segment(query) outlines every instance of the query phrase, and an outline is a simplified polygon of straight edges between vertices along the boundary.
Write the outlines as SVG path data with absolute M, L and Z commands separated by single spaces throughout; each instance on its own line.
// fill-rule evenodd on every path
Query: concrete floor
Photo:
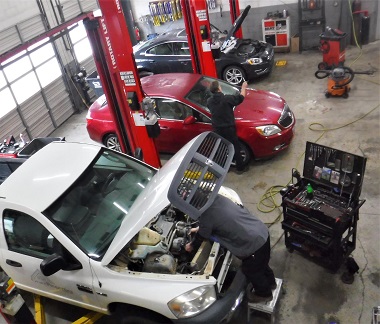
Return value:
M 379 181 L 380 177 L 379 156 L 380 151 L 379 104 L 380 65 L 379 58 L 380 41 L 364 46 L 362 53 L 357 47 L 349 47 L 346 52 L 346 65 L 357 71 L 368 70 L 371 66 L 377 70 L 373 76 L 363 75 L 356 75 L 351 84 L 351 90 L 348 100 L 340 97 L 326 98 L 324 94 L 327 84 L 327 79 L 317 79 L 314 75 L 318 63 L 322 61 L 322 54 L 317 51 L 305 51 L 301 53 L 276 53 L 275 60 L 286 60 L 286 66 L 276 67 L 270 76 L 250 83 L 251 87 L 276 92 L 286 99 L 297 119 L 296 135 L 289 149 L 273 159 L 251 163 L 249 172 L 243 175 L 238 175 L 233 172 L 228 173 L 225 184 L 237 191 L 248 208 L 270 226 L 272 249 L 271 265 L 277 277 L 283 279 L 283 289 L 278 303 L 272 316 L 255 311 L 251 313 L 248 320 L 246 314 L 235 317 L 233 323 L 317 323 L 366 324 L 371 323 L 373 307 L 380 305 L 380 211 L 379 197 L 380 189 Z M 260 203 L 262 197 L 269 188 L 276 185 L 285 186 L 291 179 L 291 168 L 296 168 L 302 173 L 306 141 L 314 142 L 358 155 L 367 157 L 367 164 L 361 198 L 367 200 L 360 210 L 356 250 L 352 254 L 360 268 L 352 284 L 344 284 L 341 280 L 341 276 L 345 269 L 344 265 L 335 274 L 307 259 L 296 252 L 290 254 L 285 247 L 283 233 L 281 226 L 281 199 L 279 194 L 275 196 L 276 203 L 268 208 Z M 91 142 L 85 128 L 85 111 L 71 117 L 65 124 L 54 132 L 52 136 L 66 136 L 67 141 Z M 87 312 L 51 301 L 45 303 L 48 316 L 48 323 L 69 323 Z M 323 132 L 309 129 L 312 123 L 319 123 L 329 131 Z M 103 318 L 100 323 L 112 323 L 111 319 Z

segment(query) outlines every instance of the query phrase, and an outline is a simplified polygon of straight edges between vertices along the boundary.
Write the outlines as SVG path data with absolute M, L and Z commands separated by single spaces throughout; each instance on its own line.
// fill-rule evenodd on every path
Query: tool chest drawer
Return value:
M 290 233 L 303 238 L 303 240 L 307 240 L 311 243 L 316 244 L 320 247 L 323 248 L 329 248 L 333 239 L 333 236 L 329 236 L 324 234 L 320 232 L 313 231 L 313 230 L 306 227 L 301 226 L 296 223 L 292 222 L 286 221 L 282 222 L 282 228 Z

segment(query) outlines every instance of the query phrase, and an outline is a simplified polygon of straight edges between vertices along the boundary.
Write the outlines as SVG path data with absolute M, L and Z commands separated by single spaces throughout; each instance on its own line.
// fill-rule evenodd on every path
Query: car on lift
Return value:
M 268 75 L 272 71 L 274 60 L 274 49 L 272 45 L 263 41 L 248 39 L 238 39 L 233 36 L 240 27 L 249 10 L 249 5 L 242 13 L 233 26 L 227 35 L 221 32 L 215 27 L 211 27 L 212 49 L 214 55 L 217 74 L 218 78 L 226 81 L 234 85 L 239 85 L 245 80 L 251 80 L 264 75 Z M 136 65 L 141 78 L 147 75 L 172 72 L 193 72 L 192 63 L 186 31 L 186 29 L 176 29 L 163 33 L 152 39 L 138 44 L 133 47 Z
M 210 83 L 215 79 L 204 75 L 188 73 L 169 73 L 148 76 L 141 79 L 142 88 L 146 95 L 155 100 L 160 130 L 160 135 L 154 139 L 159 152 L 164 153 L 175 153 L 189 141 L 202 132 L 212 130 L 211 119 L 211 114 L 206 105 L 207 99 L 211 94 L 209 90 Z M 238 137 L 240 141 L 244 163 L 248 163 L 252 159 L 260 159 L 272 157 L 289 146 L 293 137 L 293 130 L 296 121 L 294 115 L 285 100 L 275 93 L 262 90 L 248 89 L 244 101 L 234 109 Z M 116 134 L 116 127 L 104 94 L 96 100 L 90 107 L 86 116 L 88 133 L 91 139 L 113 149 L 120 150 L 119 141 Z M 240 87 L 232 85 L 219 79 L 224 94 L 235 94 L 240 92 Z
M 46 137 L 34 138 L 31 142 L 27 142 L 23 140 L 22 133 L 20 136 L 20 140 L 16 140 L 13 136 L 8 136 L 8 138 L 4 140 L 4 142 L 0 144 L 0 185 L 22 164 L 31 156 L 39 150 L 50 143 L 54 141 L 65 141 L 65 137 Z
M 23 163 L 26 161 L 26 158 L 18 158 L 0 157 L 0 185 Z
M 186 199 L 191 204 L 194 192 L 208 190 L 207 198 L 197 211 L 203 211 L 217 194 L 224 195 L 238 204 L 242 204 L 237 192 L 222 186 L 231 161 L 221 152 L 233 154 L 233 146 L 213 133 L 203 133 L 189 143 L 159 170 L 134 158 L 99 145 L 63 142 L 53 142 L 37 152 L 20 166 L 0 187 L 0 270 L 11 277 L 18 288 L 31 293 L 101 313 L 112 315 L 104 322 L 111 323 L 221 323 L 231 317 L 244 297 L 247 281 L 239 267 L 239 261 L 225 248 L 217 242 L 206 241 L 193 253 L 187 253 L 183 246 L 192 239 L 191 229 L 196 226 L 196 219 L 189 217 Z M 195 170 L 207 176 L 207 182 L 194 180 Z

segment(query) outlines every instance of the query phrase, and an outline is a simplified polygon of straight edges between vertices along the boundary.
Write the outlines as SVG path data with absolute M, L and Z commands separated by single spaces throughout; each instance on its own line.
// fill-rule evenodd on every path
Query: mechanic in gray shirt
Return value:
M 272 270 L 269 266 L 270 252 L 270 238 L 268 228 L 263 222 L 253 215 L 244 207 L 233 202 L 229 199 L 218 194 L 212 205 L 199 217 L 199 226 L 191 231 L 196 233 L 192 241 L 185 246 L 186 251 L 191 252 L 198 249 L 203 240 L 210 240 L 219 242 L 225 248 L 237 257 L 242 260 L 242 271 L 251 283 L 247 289 L 247 295 L 248 301 L 254 303 L 268 301 L 273 298 L 272 291 L 276 286 L 275 276 Z

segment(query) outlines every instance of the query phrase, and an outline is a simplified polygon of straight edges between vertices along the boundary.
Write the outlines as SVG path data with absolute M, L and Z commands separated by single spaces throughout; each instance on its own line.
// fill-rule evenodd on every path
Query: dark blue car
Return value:
M 222 34 L 215 28 L 211 27 L 212 42 L 215 46 L 219 44 L 216 55 L 214 55 L 218 78 L 226 81 L 233 85 L 240 85 L 244 80 L 248 81 L 271 72 L 274 60 L 274 50 L 272 45 L 262 41 L 247 39 L 239 39 L 232 36 L 240 27 L 249 9 L 248 7 L 236 21 L 234 25 L 228 34 Z M 175 29 L 159 35 L 155 38 L 134 46 L 134 52 L 137 68 L 141 77 L 152 74 L 156 74 L 172 72 L 193 72 L 191 59 L 186 30 L 182 29 Z

